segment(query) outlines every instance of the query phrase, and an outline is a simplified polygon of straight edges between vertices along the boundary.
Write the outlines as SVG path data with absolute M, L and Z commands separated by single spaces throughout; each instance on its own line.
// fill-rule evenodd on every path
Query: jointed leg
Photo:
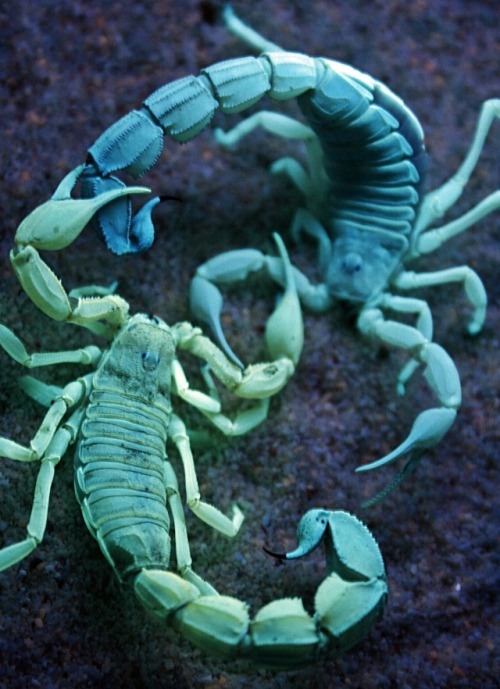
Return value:
M 186 580 L 197 587 L 202 595 L 217 595 L 215 589 L 192 570 L 192 561 L 186 527 L 183 506 L 179 491 L 177 479 L 170 462 L 166 462 L 165 467 L 165 484 L 167 492 L 167 496 L 174 527 L 175 535 L 176 560 L 177 568 L 181 576 Z
M 226 147 L 232 146 L 238 143 L 256 129 L 261 127 L 266 131 L 274 135 L 289 139 L 304 141 L 311 140 L 316 138 L 314 133 L 311 128 L 296 120 L 282 114 L 269 111 L 260 111 L 248 117 L 242 121 L 227 133 L 220 129 L 216 129 L 214 133 L 216 140 L 222 145 Z
M 38 473 L 30 519 L 27 528 L 27 536 L 24 540 L 6 547 L 0 550 L 0 572 L 15 564 L 31 553 L 43 539 L 46 527 L 50 494 L 56 466 L 64 455 L 70 443 L 74 442 L 81 419 L 81 413 L 77 410 L 62 427 L 55 429 L 42 456 L 36 456 L 25 448 L 5 439 L 0 439 L 0 454 L 21 461 L 41 460 L 41 465 Z M 28 457 L 28 452 L 33 455 Z M 26 449 L 26 453 L 20 451 Z M 38 434 L 32 444 L 34 444 Z
M 186 402 L 200 410 L 219 414 L 221 407 L 218 397 L 211 395 L 215 386 L 211 388 L 208 395 L 200 391 L 191 389 L 182 367 L 178 359 L 174 359 L 172 365 L 172 384 L 173 382 L 172 392 L 177 395 Z
M 177 415 L 172 415 L 169 430 L 169 434 L 177 448 L 182 460 L 185 474 L 186 500 L 187 505 L 196 516 L 213 528 L 228 536 L 232 537 L 236 535 L 244 519 L 242 512 L 235 504 L 233 508 L 233 516 L 231 520 L 215 507 L 201 500 L 194 462 L 187 433 L 184 424 Z
M 228 147 L 236 144 L 259 127 L 276 136 L 304 142 L 306 147 L 308 167 L 307 172 L 298 161 L 290 157 L 285 157 L 278 160 L 271 166 L 271 173 L 276 174 L 285 174 L 304 195 L 310 208 L 316 211 L 320 208 L 329 183 L 328 178 L 324 170 L 322 150 L 317 138 L 312 129 L 297 120 L 278 113 L 267 111 L 261 111 L 244 120 L 227 133 L 220 129 L 215 130 L 215 138 L 222 145 Z
M 456 219 L 440 227 L 434 229 L 430 229 L 420 234 L 413 235 L 413 243 L 410 258 L 415 258 L 432 252 L 436 250 L 447 241 L 463 232 L 484 217 L 488 215 L 500 207 L 500 190 L 492 193 L 463 215 Z
M 305 233 L 316 240 L 318 244 L 318 261 L 321 274 L 325 275 L 331 258 L 331 251 L 332 243 L 330 238 L 323 226 L 312 213 L 302 208 L 297 210 L 291 228 L 292 237 L 297 240 L 302 230 Z
M 54 400 L 62 394 L 63 387 L 47 384 L 31 376 L 24 376 L 20 378 L 18 385 L 27 395 L 41 405 L 47 408 L 51 405 Z
M 49 408 L 36 434 L 27 447 L 6 438 L 0 438 L 0 455 L 14 460 L 26 462 L 38 461 L 42 458 L 67 411 L 81 401 L 85 393 L 85 386 L 79 382 L 72 382 L 65 386 L 60 395 L 53 402 Z
M 0 346 L 16 361 L 25 367 L 30 368 L 65 363 L 75 363 L 87 365 L 94 365 L 99 361 L 102 351 L 97 347 L 92 345 L 76 350 L 48 353 L 37 353 L 29 354 L 20 339 L 9 329 L 5 326 L 0 324 Z
M 397 288 L 408 290 L 420 287 L 439 285 L 453 283 L 462 283 L 466 294 L 474 309 L 472 317 L 467 327 L 469 334 L 477 334 L 481 329 L 485 319 L 487 303 L 487 295 L 483 284 L 477 273 L 467 266 L 460 266 L 439 271 L 425 273 L 403 272 L 395 279 L 394 284 Z
M 492 194 L 474 209 L 448 226 L 449 230 L 445 233 L 444 228 L 428 232 L 423 236 L 418 236 L 446 212 L 460 197 L 477 163 L 483 148 L 486 137 L 493 123 L 495 118 L 500 118 L 500 99 L 492 99 L 483 103 L 474 137 L 469 150 L 461 166 L 448 182 L 425 196 L 418 218 L 415 237 L 418 238 L 415 250 L 415 256 L 435 249 L 444 241 L 464 230 L 477 220 L 500 206 L 500 192 Z M 432 241 L 432 234 L 441 233 L 439 243 L 432 248 L 423 249 L 425 241 Z M 425 239 L 429 234 L 429 240 Z

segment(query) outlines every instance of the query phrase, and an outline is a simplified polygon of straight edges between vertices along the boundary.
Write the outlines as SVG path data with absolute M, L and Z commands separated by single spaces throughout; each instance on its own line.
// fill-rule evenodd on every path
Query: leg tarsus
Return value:
M 29 536 L 21 542 L 15 543 L 0 550 L 0 572 L 5 570 L 18 563 L 34 551 L 38 544 L 37 540 L 31 536 Z

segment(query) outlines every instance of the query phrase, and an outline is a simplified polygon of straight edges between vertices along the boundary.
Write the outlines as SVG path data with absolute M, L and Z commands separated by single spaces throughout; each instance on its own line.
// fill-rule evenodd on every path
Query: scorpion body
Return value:
M 106 355 L 92 379 L 92 388 L 81 428 L 81 436 L 75 456 L 75 490 L 87 525 L 121 579 L 143 567 L 168 567 L 170 556 L 169 522 L 165 481 L 165 450 L 172 413 L 170 394 L 171 367 L 175 350 L 175 343 L 171 331 L 159 323 L 150 325 L 158 342 L 153 351 L 146 349 L 153 338 L 147 335 L 148 327 L 140 326 L 142 351 L 141 367 L 135 366 L 131 376 L 132 357 L 123 355 L 128 340 L 137 335 L 129 326 Z M 161 381 L 161 387 L 151 383 L 151 379 Z M 154 371 L 161 366 L 161 371 Z
M 324 541 L 328 574 L 316 593 L 314 617 L 307 613 L 300 599 L 277 599 L 262 608 L 252 620 L 246 603 L 220 594 L 192 569 L 184 511 L 176 476 L 165 449 L 168 438 L 176 445 L 184 468 L 187 506 L 205 523 L 228 536 L 236 536 L 244 517 L 236 505 L 231 519 L 201 499 L 188 435 L 183 422 L 172 410 L 171 396 L 173 392 L 202 411 L 216 425 L 229 433 L 247 432 L 261 420 L 261 412 L 232 421 L 222 415 L 217 397 L 189 390 L 175 354 L 178 347 L 204 358 L 217 377 L 238 396 L 265 400 L 284 384 L 278 363 L 251 368 L 243 373 L 194 327 L 184 322 L 171 327 L 157 317 L 138 314 L 125 320 L 105 353 L 93 347 L 78 352 L 24 356 L 23 344 L 4 326 L 0 326 L 0 344 L 19 361 L 31 366 L 72 361 L 94 364 L 96 370 L 60 389 L 27 377 L 22 385 L 27 393 L 50 408 L 28 448 L 0 437 L 0 454 L 19 461 L 41 461 L 26 540 L 0 549 L 0 571 L 23 559 L 41 542 L 45 531 L 50 491 L 55 468 L 70 444 L 78 440 L 75 458 L 75 489 L 85 521 L 119 580 L 132 589 L 144 607 L 161 621 L 171 625 L 201 649 L 230 658 L 240 657 L 274 668 L 295 668 L 315 661 L 321 653 L 340 654 L 362 639 L 384 608 L 387 592 L 383 561 L 377 543 L 366 527 L 349 513 L 316 509 L 306 513 L 298 526 L 298 549 L 281 557 L 288 559 L 302 557 Z M 174 524 L 177 574 L 171 571 L 170 521 Z
M 371 249 L 374 255 L 385 256 L 385 262 L 377 271 L 379 280 L 386 279 L 399 263 L 408 247 L 408 240 L 420 202 L 427 161 L 422 131 L 417 119 L 398 97 L 379 82 L 356 78 L 345 72 L 342 65 L 328 61 L 325 78 L 314 90 L 299 97 L 298 103 L 309 125 L 316 135 L 323 151 L 324 167 L 329 179 L 328 206 L 324 212 L 331 237 L 335 237 L 339 261 L 329 261 L 327 280 L 330 294 L 352 301 L 366 301 L 375 293 L 378 282 L 363 286 L 361 290 L 356 282 L 350 284 L 345 278 L 351 271 L 354 275 L 361 269 L 360 256 L 350 249 L 358 243 Z

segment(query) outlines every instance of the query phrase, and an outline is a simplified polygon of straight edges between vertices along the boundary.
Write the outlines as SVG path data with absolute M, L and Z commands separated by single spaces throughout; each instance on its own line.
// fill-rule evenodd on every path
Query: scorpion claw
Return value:
M 284 286 L 284 294 L 266 324 L 265 335 L 267 347 L 273 359 L 287 358 L 296 366 L 300 358 L 304 339 L 302 314 L 293 271 L 284 243 L 278 234 L 274 232 L 273 237 L 277 245 L 280 257 L 267 257 L 259 251 L 248 249 L 229 251 L 215 257 L 199 267 L 190 287 L 190 309 L 195 318 L 209 325 L 219 345 L 230 359 L 239 366 L 243 368 L 240 360 L 234 353 L 228 343 L 223 332 L 220 318 L 223 305 L 223 300 L 220 290 L 214 283 L 227 284 L 247 278 L 249 274 L 264 269 L 269 270 L 269 265 L 277 266 L 277 281 Z
M 277 245 L 283 264 L 285 290 L 281 299 L 275 310 L 268 320 L 266 326 L 266 343 L 272 357 L 277 358 L 287 356 L 296 366 L 299 361 L 303 346 L 304 338 L 304 329 L 301 309 L 290 261 L 284 244 L 279 234 L 274 233 L 273 237 Z
M 75 199 L 71 198 L 71 192 L 81 175 L 85 166 L 78 166 L 64 178 L 50 199 L 33 210 L 22 222 L 16 231 L 15 242 L 19 245 L 29 245 L 37 249 L 59 250 L 67 247 L 77 238 L 96 213 L 103 207 L 118 201 L 123 202 L 123 197 L 133 194 L 150 193 L 150 189 L 143 187 L 116 187 L 106 190 L 93 198 Z
M 397 448 L 387 455 L 369 464 L 358 467 L 355 472 L 363 472 L 378 468 L 391 462 L 409 452 L 422 454 L 427 450 L 438 444 L 450 429 L 456 417 L 456 410 L 448 408 L 432 408 L 423 412 L 418 415 L 408 436 Z

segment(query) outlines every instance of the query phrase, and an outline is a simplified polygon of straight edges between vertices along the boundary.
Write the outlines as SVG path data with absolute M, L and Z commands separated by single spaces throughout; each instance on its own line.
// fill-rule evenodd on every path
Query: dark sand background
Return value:
M 499 253 L 497 212 L 416 266 L 424 271 L 468 263 L 484 280 L 490 301 L 485 329 L 476 339 L 464 334 L 465 300 L 458 286 L 419 292 L 433 307 L 436 340 L 452 354 L 463 381 L 463 406 L 454 428 L 405 485 L 386 501 L 365 512 L 359 505 L 392 478 L 395 467 L 363 476 L 353 474 L 355 467 L 387 453 L 405 436 L 417 412 L 435 403 L 421 376 L 415 376 L 405 399 L 397 400 L 393 387 L 403 356 L 361 338 L 340 308 L 322 317 L 306 315 L 306 344 L 300 368 L 288 387 L 271 405 L 271 420 L 248 437 L 199 453 L 197 468 L 204 497 L 226 511 L 237 500 L 248 517 L 238 537 L 231 543 L 187 515 L 195 568 L 221 591 L 251 602 L 253 612 L 269 600 L 286 595 L 303 595 L 308 603 L 325 573 L 320 552 L 305 561 L 279 566 L 262 552 L 263 543 L 276 549 L 293 548 L 296 523 L 308 508 L 319 506 L 353 511 L 366 521 L 378 539 L 386 561 L 391 593 L 386 613 L 362 644 L 338 660 L 327 659 L 296 673 L 272 673 L 207 658 L 169 630 L 149 620 L 132 597 L 124 595 L 84 525 L 73 495 L 71 452 L 60 466 L 54 484 L 46 540 L 30 558 L 0 576 L 0 685 L 1 689 L 110 687 L 131 688 L 315 688 L 445 689 L 498 686 L 498 447 Z M 56 324 L 38 313 L 21 291 L 7 260 L 14 230 L 25 215 L 50 195 L 66 172 L 84 159 L 86 148 L 111 124 L 159 86 L 215 62 L 248 52 L 222 28 L 216 2 L 70 2 L 22 0 L 0 6 L 1 169 L 0 315 L 32 351 L 67 349 L 93 340 L 84 330 Z M 415 110 L 425 128 L 430 156 L 429 189 L 450 177 L 467 150 L 483 100 L 499 95 L 498 2 L 447 0 L 396 2 L 269 1 L 254 3 L 234 2 L 236 10 L 265 35 L 288 49 L 340 59 L 383 80 Z M 68 287 L 119 280 L 119 291 L 135 310 L 153 311 L 172 322 L 188 318 L 187 287 L 197 265 L 222 250 L 247 246 L 266 249 L 272 230 L 286 231 L 299 199 L 286 180 L 268 175 L 269 164 L 282 155 L 296 151 L 294 145 L 257 132 L 237 153 L 221 150 L 208 132 L 184 147 L 167 140 L 163 158 L 143 181 L 158 192 L 183 196 L 185 204 L 165 204 L 156 214 L 157 238 L 153 250 L 139 257 L 113 257 L 89 230 L 69 248 L 48 259 Z M 224 322 L 235 349 L 247 362 L 262 357 L 263 324 L 273 305 L 274 288 L 264 281 L 253 281 L 253 289 L 231 290 Z M 37 468 L 1 460 L 0 543 L 8 544 L 24 537 Z M 42 410 L 15 389 L 21 368 L 0 352 L 0 432 L 27 443 L 42 417 Z M 500 126 L 495 124 L 475 175 L 453 213 L 461 214 L 497 187 Z M 39 372 L 42 379 L 62 382 L 78 375 L 73 366 Z M 313 252 L 290 249 L 300 266 L 314 274 Z M 218 124 L 232 127 L 241 117 L 217 117 Z M 186 414 L 191 425 L 202 423 L 195 414 Z M 293 114 L 295 105 L 274 106 Z

